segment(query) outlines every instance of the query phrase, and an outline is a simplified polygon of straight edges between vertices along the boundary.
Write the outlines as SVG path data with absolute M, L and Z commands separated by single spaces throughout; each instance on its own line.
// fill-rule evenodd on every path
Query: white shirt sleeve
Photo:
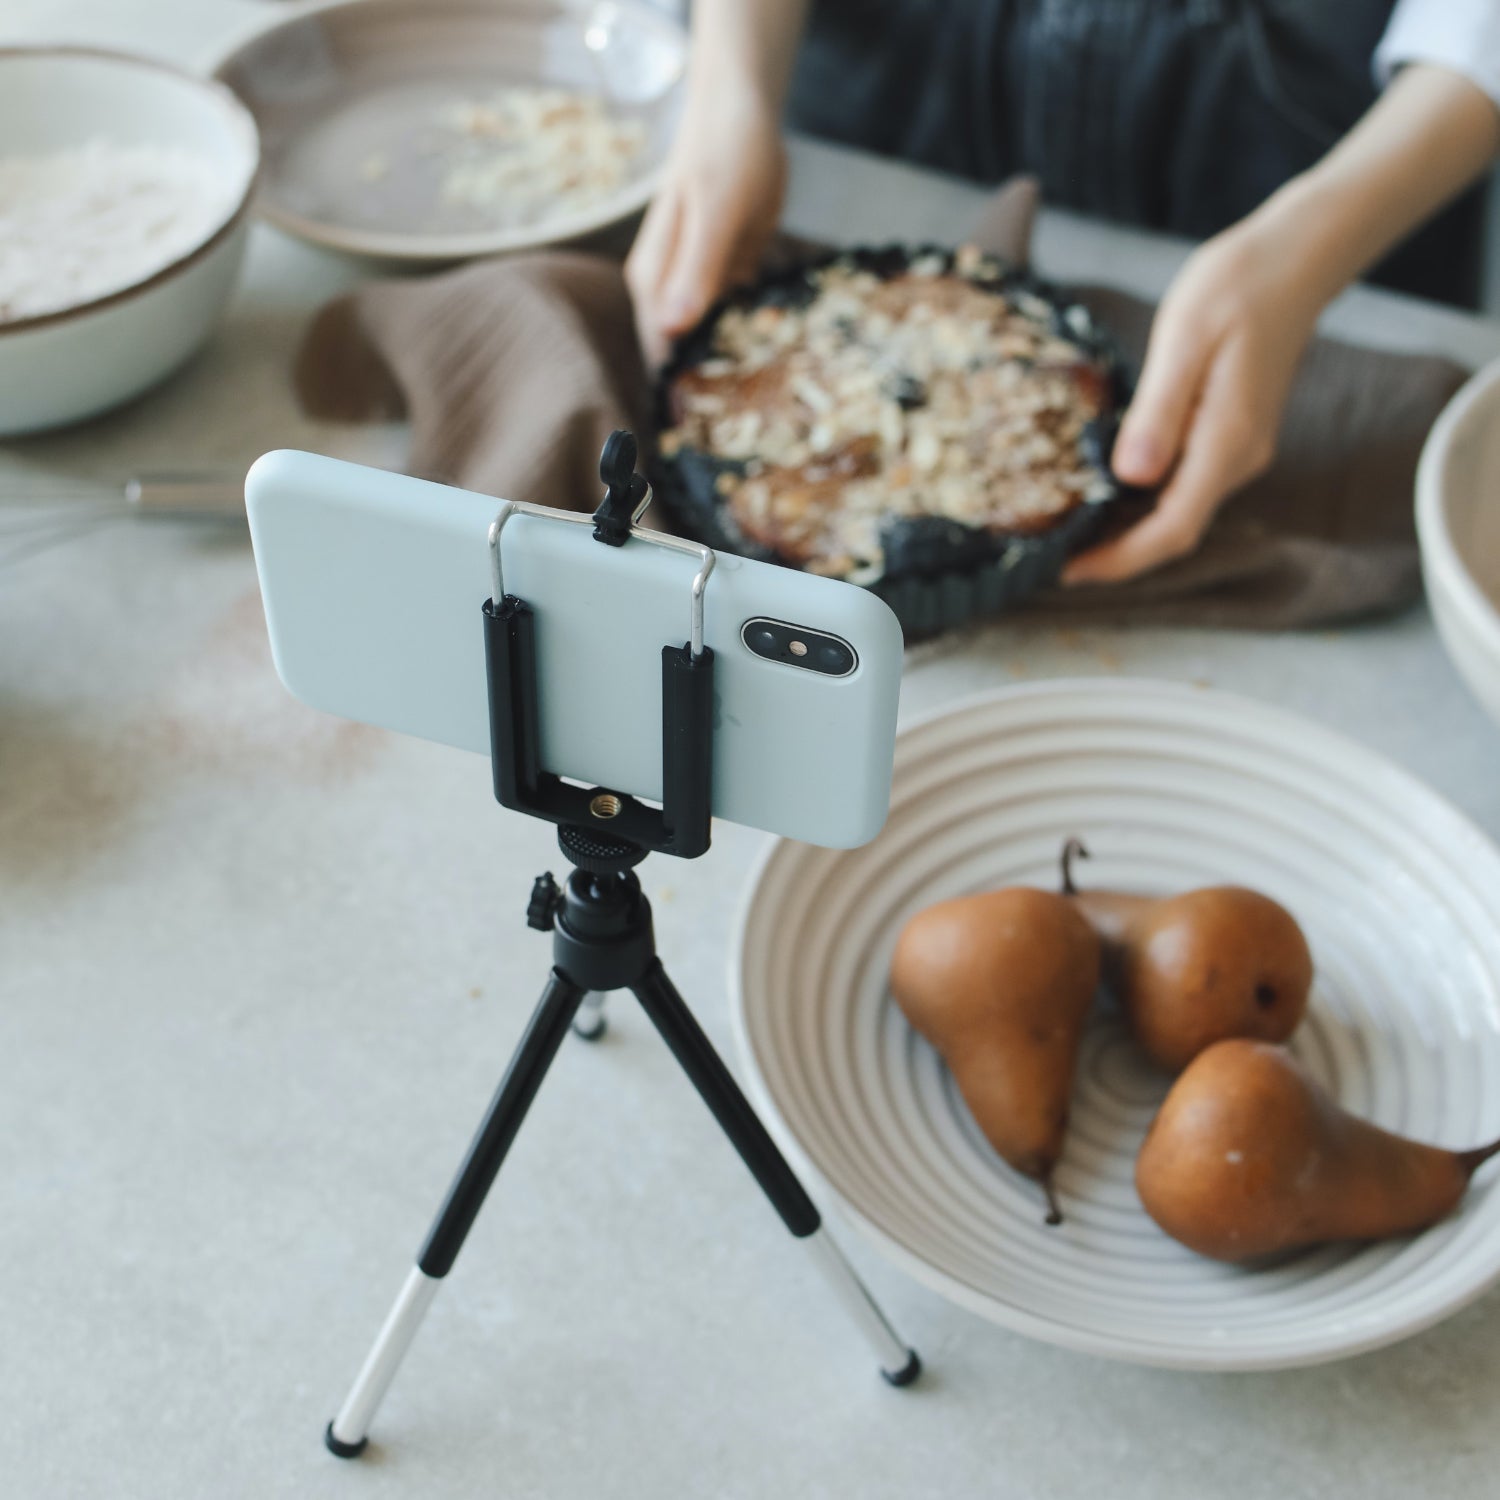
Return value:
M 1383 86 L 1402 64 L 1414 62 L 1437 63 L 1469 79 L 1500 105 L 1500 0 L 1399 0 L 1373 58 L 1376 80 Z

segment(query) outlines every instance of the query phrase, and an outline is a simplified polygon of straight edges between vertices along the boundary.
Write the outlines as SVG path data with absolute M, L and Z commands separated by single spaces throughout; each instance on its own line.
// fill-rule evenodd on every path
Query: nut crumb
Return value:
M 616 112 L 598 95 L 553 88 L 508 87 L 496 90 L 481 99 L 462 100 L 442 111 L 439 120 L 456 140 L 456 159 L 442 182 L 447 201 L 475 210 L 498 226 L 531 223 L 553 213 L 575 211 L 618 191 L 627 180 L 647 141 L 643 122 Z

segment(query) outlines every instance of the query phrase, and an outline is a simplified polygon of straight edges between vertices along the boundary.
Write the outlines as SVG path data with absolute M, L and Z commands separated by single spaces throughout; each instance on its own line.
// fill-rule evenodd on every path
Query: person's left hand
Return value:
M 1132 578 L 1194 551 L 1223 500 L 1269 467 L 1292 379 L 1325 299 L 1308 278 L 1291 246 L 1252 217 L 1206 242 L 1187 260 L 1156 312 L 1138 390 L 1122 422 L 1114 450 L 1113 469 L 1120 481 L 1144 487 L 1163 486 L 1153 511 L 1123 534 L 1074 558 L 1063 574 L 1065 584 L 1096 584 Z

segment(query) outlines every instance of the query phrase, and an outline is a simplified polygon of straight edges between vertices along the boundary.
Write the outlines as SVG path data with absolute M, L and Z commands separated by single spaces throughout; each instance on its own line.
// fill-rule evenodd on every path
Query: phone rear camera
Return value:
M 841 642 L 825 638 L 813 646 L 813 662 L 821 671 L 835 675 L 843 675 L 853 667 L 853 658 L 851 650 Z
M 857 664 L 855 651 L 840 638 L 785 622 L 762 618 L 747 620 L 741 630 L 742 641 L 750 651 L 766 660 L 832 677 L 843 677 L 853 672 Z

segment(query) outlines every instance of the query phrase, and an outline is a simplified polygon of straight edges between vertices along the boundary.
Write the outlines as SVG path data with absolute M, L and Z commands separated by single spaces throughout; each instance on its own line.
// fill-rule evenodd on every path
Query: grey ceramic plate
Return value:
M 587 236 L 640 210 L 651 196 L 675 124 L 686 57 L 687 35 L 675 20 L 636 0 L 334 0 L 259 31 L 225 58 L 215 73 L 245 102 L 260 129 L 264 153 L 259 208 L 272 222 L 308 240 L 355 253 L 415 261 L 444 261 L 538 246 Z M 620 182 L 589 201 L 532 202 L 523 214 L 505 193 L 484 204 L 452 195 L 450 174 L 484 144 L 446 125 L 452 110 L 482 106 L 499 90 L 519 87 L 559 87 L 600 99 L 612 120 L 625 121 L 640 139 Z

